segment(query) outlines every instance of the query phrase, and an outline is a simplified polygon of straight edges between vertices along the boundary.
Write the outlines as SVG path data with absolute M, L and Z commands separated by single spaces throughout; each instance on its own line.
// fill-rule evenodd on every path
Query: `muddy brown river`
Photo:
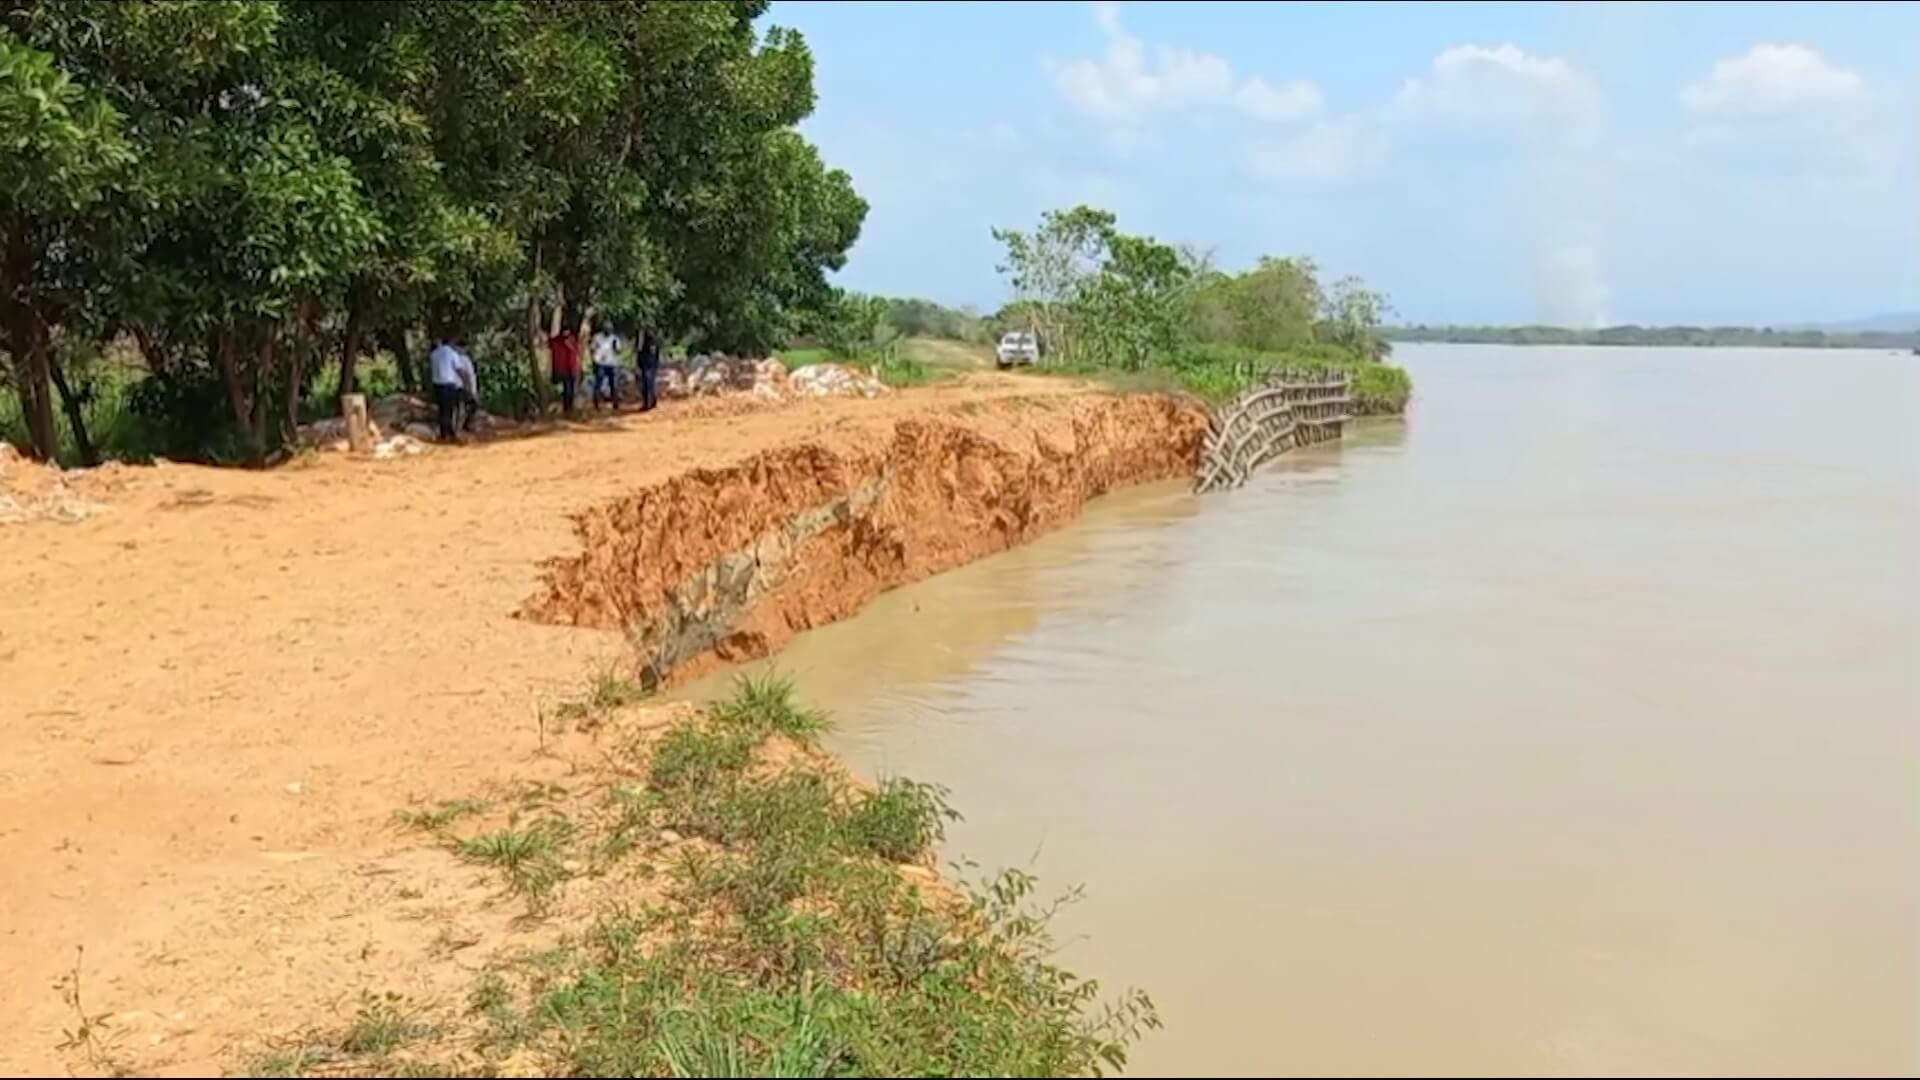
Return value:
M 1101 499 L 1078 524 L 1027 547 L 883 596 L 856 619 L 803 636 L 777 660 L 840 724 L 831 745 L 860 770 L 940 781 L 967 818 L 949 832 L 948 856 L 1031 868 L 1056 889 L 1082 884 L 1088 895 L 1061 918 L 1064 963 L 1112 985 L 1151 991 L 1167 1024 L 1136 1050 L 1133 1074 L 1900 1074 L 1920 1070 L 1920 357 L 1874 352 L 1401 346 L 1420 391 L 1412 416 L 1282 460 L 1242 490 L 1196 499 L 1170 484 Z

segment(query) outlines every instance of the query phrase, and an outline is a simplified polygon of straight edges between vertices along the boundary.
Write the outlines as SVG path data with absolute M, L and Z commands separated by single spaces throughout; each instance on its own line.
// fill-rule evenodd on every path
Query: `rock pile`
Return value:
M 368 408 L 370 429 L 375 442 L 373 457 L 381 459 L 418 454 L 437 438 L 437 418 L 434 406 L 421 398 L 405 394 L 395 394 L 370 401 Z M 348 448 L 345 418 L 333 417 L 300 426 L 297 433 L 299 445 L 307 449 L 345 452 Z M 484 432 L 495 424 L 490 415 L 483 411 L 476 416 L 475 428 Z
M 422 440 L 410 434 L 400 433 L 378 441 L 373 445 L 372 456 L 376 459 L 383 460 L 401 456 L 412 456 L 423 452 L 426 448 Z
M 883 382 L 871 375 L 841 364 L 824 363 L 805 366 L 795 370 L 787 380 L 794 393 L 804 396 L 876 397 L 888 393 L 889 389 Z
M 83 520 L 105 510 L 105 505 L 85 497 L 73 490 L 61 468 L 26 461 L 11 444 L 0 441 L 0 525 L 40 520 L 71 522 Z
M 855 397 L 876 397 L 890 392 L 883 382 L 853 367 L 832 363 L 808 365 L 789 373 L 784 364 L 775 359 L 736 358 L 720 354 L 700 355 L 663 365 L 660 378 L 660 396 L 668 398 L 695 398 L 736 393 L 767 401 L 779 401 L 802 397 L 850 396 Z
M 687 398 L 742 393 L 769 400 L 779 400 L 788 396 L 788 376 L 785 366 L 777 360 L 728 357 L 723 354 L 701 354 L 682 360 L 663 363 L 660 371 L 658 389 L 662 398 Z

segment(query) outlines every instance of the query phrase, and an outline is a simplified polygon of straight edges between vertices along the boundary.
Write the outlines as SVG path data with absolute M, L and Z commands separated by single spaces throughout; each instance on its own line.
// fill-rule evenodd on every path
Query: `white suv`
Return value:
M 1005 370 L 1019 364 L 1031 365 L 1038 362 L 1040 351 L 1036 335 L 1031 332 L 1022 332 L 1016 331 L 1003 334 L 996 347 L 996 359 L 998 368 Z

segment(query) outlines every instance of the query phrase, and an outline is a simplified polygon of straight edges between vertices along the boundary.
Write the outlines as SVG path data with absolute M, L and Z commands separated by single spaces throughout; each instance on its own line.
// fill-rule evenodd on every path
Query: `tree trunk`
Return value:
M 539 299 L 529 299 L 528 312 L 529 365 L 537 413 L 544 413 L 547 403 L 548 381 L 543 375 L 542 355 L 545 348 L 545 343 L 541 324 Z
M 58 438 L 53 413 L 50 371 L 49 345 L 44 325 L 30 306 L 22 305 L 24 311 L 25 339 L 28 343 L 24 351 L 23 362 L 16 365 L 18 388 L 35 456 L 50 462 L 56 459 L 58 448 Z
M 347 316 L 342 339 L 339 382 L 336 398 L 336 405 L 344 402 L 346 395 L 357 392 L 356 369 L 362 331 L 362 305 L 356 292 L 349 293 Z
M 305 371 L 305 358 L 311 346 L 309 341 L 295 341 L 289 350 L 290 364 L 286 398 L 287 434 L 289 439 L 296 438 L 299 425 L 299 409 L 301 401 L 301 384 Z
M 144 325 L 136 323 L 130 327 L 139 347 L 149 373 L 168 380 L 174 374 L 171 360 L 160 341 L 153 337 Z
M 548 401 L 549 378 L 543 376 L 541 356 L 546 343 L 541 327 L 539 297 L 535 294 L 528 297 L 529 366 L 532 381 L 536 415 L 544 414 Z M 542 256 L 540 245 L 536 243 L 534 253 L 533 277 L 537 279 L 541 270 Z
M 366 399 L 363 394 L 354 393 L 341 396 L 342 415 L 346 421 L 347 439 L 350 450 L 357 454 L 370 453 L 374 447 Z
M 266 435 L 269 410 L 268 401 L 271 395 L 271 375 L 277 348 L 278 328 L 270 328 L 262 342 L 254 365 L 251 419 L 248 428 L 253 464 L 264 465 L 266 460 Z
M 4 304 L 15 373 L 15 381 L 35 457 L 52 462 L 57 454 L 58 444 L 53 412 L 47 337 L 44 323 L 35 307 L 32 290 L 33 256 L 24 219 L 15 219 L 8 231 L 3 278 L 0 282 L 0 304 Z
M 71 388 L 59 363 L 53 360 L 48 367 L 52 381 L 57 390 L 83 465 L 89 467 L 100 465 L 100 455 L 90 437 L 83 408 L 84 402 Z
M 214 332 L 214 351 L 228 395 L 230 405 L 238 430 L 250 434 L 252 429 L 249 401 L 240 374 L 238 360 L 238 345 L 231 330 L 223 329 Z

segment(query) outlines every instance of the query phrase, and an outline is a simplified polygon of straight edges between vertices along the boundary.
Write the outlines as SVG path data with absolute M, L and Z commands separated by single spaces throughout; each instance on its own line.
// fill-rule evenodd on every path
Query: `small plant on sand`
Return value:
M 74 1018 L 72 1027 L 63 1028 L 58 1050 L 78 1052 L 93 1071 L 114 1076 L 125 1075 L 124 1067 L 117 1061 L 117 1049 L 121 1033 L 110 1029 L 111 1012 L 89 1012 L 83 997 L 83 971 L 84 949 L 77 946 L 73 967 L 55 983 L 62 1000 Z
M 491 804 L 486 800 L 471 798 L 463 798 L 442 801 L 430 808 L 420 808 L 396 812 L 393 819 L 397 825 L 429 832 L 438 832 L 463 819 L 485 812 Z
M 612 712 L 645 699 L 648 693 L 638 681 L 611 667 L 601 671 L 595 678 L 587 693 L 582 697 L 564 701 L 555 707 L 554 714 L 556 719 L 584 727 L 598 723 Z
M 468 860 L 489 865 L 500 871 L 511 889 L 539 902 L 567 875 L 560 856 L 575 827 L 565 818 L 548 817 L 521 827 L 509 826 L 496 831 L 483 833 L 458 841 L 456 851 Z
M 829 726 L 825 712 L 796 703 L 793 679 L 771 672 L 759 675 L 743 675 L 737 678 L 731 696 L 711 706 L 710 713 L 717 722 L 761 735 L 779 733 L 804 742 L 812 741 Z
M 386 1055 L 406 1044 L 433 1035 L 434 1027 L 409 1007 L 405 998 L 390 992 L 379 996 L 363 992 L 353 1018 L 339 1039 L 339 1050 L 356 1055 Z

